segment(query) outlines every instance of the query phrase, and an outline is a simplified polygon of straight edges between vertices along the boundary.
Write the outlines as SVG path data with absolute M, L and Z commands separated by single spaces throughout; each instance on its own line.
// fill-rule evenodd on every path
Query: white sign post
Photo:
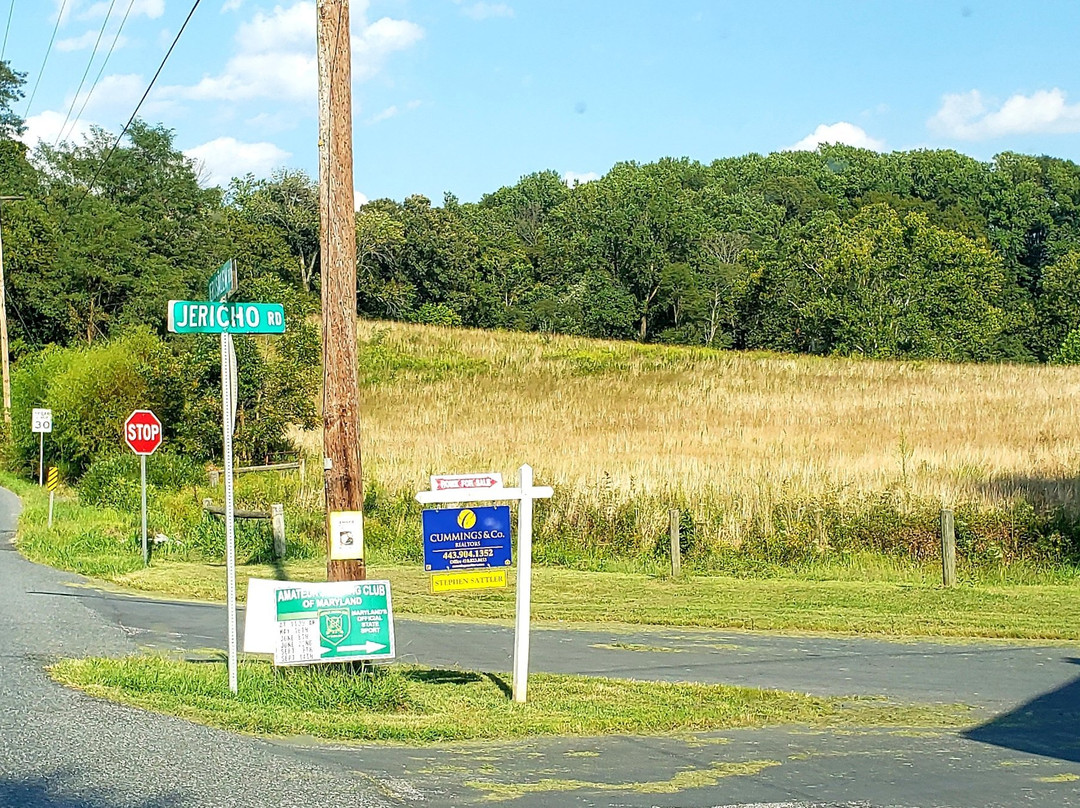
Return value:
M 39 486 L 44 486 L 43 442 L 44 434 L 52 432 L 52 418 L 51 409 L 45 408 L 34 408 L 32 411 L 32 432 L 39 434 Z
M 235 565 L 233 434 L 235 427 L 237 390 L 236 358 L 231 334 L 283 334 L 286 326 L 283 306 L 279 304 L 255 303 L 229 304 L 225 302 L 237 287 L 237 270 L 235 262 L 230 258 L 215 272 L 208 285 L 208 301 L 168 301 L 168 330 L 173 333 L 220 333 L 222 394 L 223 453 L 225 493 L 229 684 L 231 692 L 237 694 L 236 572 Z
M 493 474 L 442 476 L 432 476 L 432 491 L 420 491 L 415 498 L 420 504 L 444 504 L 473 502 L 516 501 L 520 503 L 518 517 L 518 562 L 515 616 L 515 636 L 512 689 L 513 701 L 524 704 L 527 699 L 530 639 L 532 530 L 533 500 L 553 497 L 553 488 L 546 486 L 532 486 L 532 468 L 527 463 L 519 468 L 519 488 L 503 488 L 500 475 Z M 439 480 L 484 480 L 484 484 L 439 486 Z M 487 485 L 486 480 L 496 479 L 498 484 Z
M 235 694 L 238 690 L 237 673 L 236 583 L 235 553 L 233 466 L 234 396 L 234 372 L 235 360 L 231 334 L 223 332 L 220 336 L 221 344 L 221 358 L 223 430 L 223 451 L 225 498 L 227 588 L 228 667 L 230 691 Z

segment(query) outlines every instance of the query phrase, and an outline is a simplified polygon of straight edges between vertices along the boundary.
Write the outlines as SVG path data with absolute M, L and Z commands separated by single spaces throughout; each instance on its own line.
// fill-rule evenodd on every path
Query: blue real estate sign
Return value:
M 424 557 L 426 571 L 446 571 L 509 566 L 511 562 L 510 506 L 455 508 L 423 511 Z

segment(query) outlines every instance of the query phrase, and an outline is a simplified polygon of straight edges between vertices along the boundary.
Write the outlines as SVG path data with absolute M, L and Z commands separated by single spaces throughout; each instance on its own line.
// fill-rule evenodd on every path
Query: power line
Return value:
M 89 90 L 84 98 L 79 110 L 68 131 L 69 136 L 73 133 L 94 92 L 100 81 L 106 67 L 117 44 L 134 4 L 135 0 L 129 0 L 128 6 L 113 39 L 109 49 Z M 63 139 L 63 128 L 61 128 L 61 139 Z
M 4 56 L 6 53 L 6 46 L 10 29 L 13 12 L 14 8 L 15 0 L 11 0 L 4 36 L 2 49 L 0 47 L 0 61 L 3 61 Z
M 99 165 L 86 189 L 75 206 L 75 211 L 77 211 L 88 194 L 92 191 L 101 172 L 110 159 L 124 136 L 135 119 L 139 110 L 149 94 L 161 73 L 168 59 L 201 1 L 195 0 L 188 14 L 162 60 L 158 68 L 132 114 L 105 157 Z
M 95 42 L 85 70 L 60 128 L 53 146 L 56 147 L 69 120 L 89 72 L 96 57 L 100 43 L 114 8 L 116 0 L 111 0 L 110 4 Z
M 24 120 L 28 115 L 38 88 L 54 43 L 59 26 L 65 12 L 68 0 L 63 0 L 46 52 L 27 105 L 26 111 L 23 116 Z

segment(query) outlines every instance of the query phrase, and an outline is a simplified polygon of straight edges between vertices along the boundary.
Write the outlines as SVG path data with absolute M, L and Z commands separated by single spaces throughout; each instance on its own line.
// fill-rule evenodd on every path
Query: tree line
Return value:
M 1066 159 L 1005 152 L 986 163 L 947 149 L 881 153 L 833 144 L 810 152 L 753 154 L 703 163 L 687 159 L 619 163 L 595 181 L 568 186 L 555 171 L 539 171 L 466 204 L 447 192 L 439 205 L 420 195 L 371 201 L 356 214 L 358 314 L 377 318 L 731 348 L 877 357 L 988 361 L 1072 361 L 1080 352 L 1080 166 Z M 297 297 L 316 301 L 320 281 L 318 184 L 302 171 L 281 170 L 269 178 L 239 177 L 223 189 L 201 186 L 198 166 L 176 149 L 173 131 L 137 121 L 107 160 L 116 135 L 95 128 L 84 140 L 28 149 L 17 139 L 23 124 L 10 108 L 21 95 L 22 76 L 0 62 L 0 193 L 26 197 L 1 208 L 13 350 L 16 357 L 48 345 L 86 345 L 141 324 L 163 333 L 168 298 L 200 299 L 209 273 L 229 256 L 238 259 L 241 291 L 255 280 L 278 283 Z

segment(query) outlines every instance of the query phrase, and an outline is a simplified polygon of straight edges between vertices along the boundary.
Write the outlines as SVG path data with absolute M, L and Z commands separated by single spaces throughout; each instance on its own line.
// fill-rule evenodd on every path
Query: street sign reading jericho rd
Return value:
M 237 275 L 235 262 L 230 258 L 213 274 L 208 283 L 208 296 L 211 301 L 218 302 L 226 300 L 235 289 L 237 285 Z
M 258 333 L 279 334 L 285 331 L 284 310 L 282 304 L 266 303 L 224 303 L 200 301 L 184 301 L 170 300 L 168 306 L 168 331 L 175 333 L 217 333 L 250 334 Z
M 393 619 L 390 586 L 389 581 L 350 581 L 280 587 L 276 593 L 276 616 L 278 633 L 274 655 L 275 665 L 296 665 L 357 660 L 389 660 L 395 656 Z
M 508 506 L 457 508 L 422 511 L 425 567 L 427 571 L 459 570 L 509 566 L 511 562 L 510 510 Z
M 125 423 L 124 432 L 125 441 L 132 451 L 139 455 L 152 455 L 161 444 L 163 437 L 162 424 L 155 414 L 148 410 L 136 410 L 129 417 Z

